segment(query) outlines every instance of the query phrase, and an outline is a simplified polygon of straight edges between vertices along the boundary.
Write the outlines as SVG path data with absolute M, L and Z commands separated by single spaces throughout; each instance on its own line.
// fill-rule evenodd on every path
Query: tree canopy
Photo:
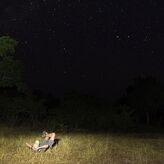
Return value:
M 15 49 L 18 43 L 17 41 L 12 38 L 8 36 L 4 36 L 0 37 L 0 57 L 4 58 L 8 56 L 13 56 L 15 53 Z
M 8 36 L 4 36 L 0 37 L 0 87 L 15 87 L 20 91 L 24 91 L 26 87 L 25 88 L 25 84 L 23 81 L 22 74 L 23 76 L 23 66 L 22 62 L 16 59 L 15 54 L 15 50 L 18 43 L 16 40 Z

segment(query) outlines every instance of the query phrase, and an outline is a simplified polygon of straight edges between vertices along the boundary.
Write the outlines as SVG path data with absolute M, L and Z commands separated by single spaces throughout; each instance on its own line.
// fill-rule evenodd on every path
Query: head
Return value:
M 42 134 L 42 138 L 45 138 L 46 137 L 48 133 L 45 131 L 43 131 Z

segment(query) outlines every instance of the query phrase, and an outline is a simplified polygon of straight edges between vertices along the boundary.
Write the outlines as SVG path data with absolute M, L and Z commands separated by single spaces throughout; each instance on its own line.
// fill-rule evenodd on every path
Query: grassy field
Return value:
M 57 138 L 60 139 L 58 145 L 44 153 L 35 153 L 26 148 L 25 144 L 26 142 L 33 143 L 37 139 L 39 139 L 39 133 L 30 131 L 22 130 L 16 130 L 8 128 L 0 128 L 0 164 L 17 164 L 15 163 L 26 164 L 90 164 L 94 163 L 99 164 L 164 164 L 164 140 L 163 135 L 153 134 L 147 134 L 143 135 L 139 134 L 127 134 L 123 135 L 115 134 L 102 134 L 78 132 L 76 133 L 57 133 Z

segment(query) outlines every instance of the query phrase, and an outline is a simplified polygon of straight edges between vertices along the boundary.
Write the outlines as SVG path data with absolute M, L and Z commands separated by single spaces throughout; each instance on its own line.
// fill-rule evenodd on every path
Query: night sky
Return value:
M 46 92 L 52 92 L 57 96 L 62 96 L 64 92 L 72 89 L 87 94 L 104 97 L 115 97 L 121 95 L 134 77 L 141 75 L 152 75 L 164 81 L 164 8 L 162 0 L 89 0 L 87 1 L 81 0 L 0 0 L 0 36 L 9 35 L 19 41 L 19 46 L 17 52 L 18 56 L 25 64 L 25 76 L 29 85 L 36 89 L 40 89 Z

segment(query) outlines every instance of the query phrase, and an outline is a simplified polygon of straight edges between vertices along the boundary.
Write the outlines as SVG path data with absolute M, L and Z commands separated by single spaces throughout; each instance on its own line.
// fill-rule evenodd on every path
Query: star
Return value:
M 127 34 L 127 38 L 130 38 L 132 36 L 128 35 Z
M 119 35 L 116 35 L 116 39 L 118 40 L 122 40 L 121 39 Z

